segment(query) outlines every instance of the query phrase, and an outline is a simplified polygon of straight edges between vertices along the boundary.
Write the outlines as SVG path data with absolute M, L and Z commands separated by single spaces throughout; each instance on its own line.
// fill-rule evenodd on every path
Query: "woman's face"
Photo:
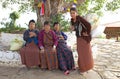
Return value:
M 50 25 L 48 24 L 49 25 L 44 25 L 44 30 L 45 30 L 49 31 L 50 29 Z
M 32 29 L 30 30 L 35 29 L 35 23 L 33 22 L 32 21 L 29 25 L 29 29 Z
M 59 31 L 60 27 L 59 24 L 55 24 L 54 29 L 54 30 Z
M 72 10 L 70 12 L 71 17 L 74 19 L 76 18 L 77 14 L 77 12 Z

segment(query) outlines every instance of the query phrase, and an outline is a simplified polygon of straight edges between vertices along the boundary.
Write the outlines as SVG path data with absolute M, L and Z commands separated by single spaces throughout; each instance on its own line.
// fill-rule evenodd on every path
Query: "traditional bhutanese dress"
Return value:
M 38 39 L 39 39 L 38 43 L 39 41 L 39 47 L 44 47 L 45 52 L 44 53 L 40 53 L 40 56 L 41 68 L 48 68 L 50 70 L 54 69 L 58 69 L 58 63 L 57 54 L 54 50 L 53 52 L 53 47 L 54 45 L 57 46 L 57 38 L 54 32 L 55 31 L 50 30 L 47 34 L 43 29 L 39 34 Z
M 58 37 L 58 41 L 57 50 L 57 54 L 58 58 L 59 68 L 63 71 L 70 70 L 74 68 L 75 67 L 74 62 L 73 53 L 72 55 L 72 50 L 68 47 L 66 43 L 67 37 L 64 33 L 60 31 L 61 32 L 56 32 L 55 30 L 55 32 Z M 65 38 L 63 39 L 59 39 L 60 34 L 61 35 Z
M 92 69 L 94 64 L 92 54 L 90 42 L 91 40 L 91 36 L 90 31 L 91 33 L 91 27 L 90 23 L 86 21 L 86 20 L 79 16 L 76 17 L 76 22 L 73 21 L 73 19 L 71 19 L 72 26 L 74 26 L 76 32 L 77 40 L 77 45 L 78 59 L 78 64 L 80 71 L 80 72 L 84 72 L 89 70 Z M 88 36 L 83 36 L 83 32 L 87 32 Z M 81 23 L 84 25 L 79 24 Z
M 39 32 L 36 30 L 26 30 L 24 33 L 23 38 L 26 42 L 25 46 L 24 47 L 20 49 L 20 52 L 22 64 L 26 65 L 27 67 L 36 66 L 40 65 L 40 59 L 39 61 L 40 57 L 39 54 L 38 41 L 38 37 L 36 36 L 37 37 L 31 37 L 30 39 L 29 34 L 29 32 L 33 32 L 37 34 L 35 35 L 38 35 Z

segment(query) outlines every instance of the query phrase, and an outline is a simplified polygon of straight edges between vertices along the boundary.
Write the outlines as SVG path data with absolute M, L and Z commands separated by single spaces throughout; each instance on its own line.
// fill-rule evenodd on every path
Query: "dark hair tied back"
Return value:
M 77 9 L 73 7 L 69 9 L 71 10 L 69 11 L 76 11 L 77 13 Z

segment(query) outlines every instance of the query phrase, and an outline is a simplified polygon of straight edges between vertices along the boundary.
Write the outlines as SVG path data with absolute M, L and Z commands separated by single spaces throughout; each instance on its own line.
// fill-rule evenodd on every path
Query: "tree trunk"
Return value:
M 45 10 L 45 14 L 44 15 L 40 15 L 40 8 L 37 7 L 37 4 L 35 7 L 37 15 L 37 28 L 38 26 L 40 30 L 41 29 L 44 23 L 44 21 L 50 21 L 51 20 L 51 16 L 53 16 L 57 14 L 59 9 L 58 9 L 62 1 L 63 0 L 46 0 L 46 2 L 44 4 Z M 38 3 L 40 2 L 36 2 L 34 3 Z M 33 0 L 36 1 L 38 0 Z M 41 1 L 43 0 L 39 0 Z

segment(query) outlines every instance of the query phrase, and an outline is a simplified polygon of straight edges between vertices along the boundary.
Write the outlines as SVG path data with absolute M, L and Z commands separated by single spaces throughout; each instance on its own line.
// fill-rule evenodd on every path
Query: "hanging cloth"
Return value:
M 44 5 L 43 1 L 42 3 L 40 13 L 41 16 L 45 14 Z

